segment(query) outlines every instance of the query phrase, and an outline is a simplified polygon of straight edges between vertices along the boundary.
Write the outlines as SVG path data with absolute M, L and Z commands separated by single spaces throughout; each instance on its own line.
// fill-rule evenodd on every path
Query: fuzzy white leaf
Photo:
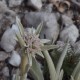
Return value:
M 58 78 L 55 68 L 54 64 L 48 52 L 49 51 L 43 51 L 43 54 L 47 62 L 50 74 L 50 79 L 53 80 L 57 80 Z
M 47 50 L 59 48 L 58 47 L 57 45 L 45 45 L 41 47 L 41 49 L 42 51 Z
M 20 20 L 16 15 L 16 24 L 17 24 L 21 35 L 25 34 L 24 33 L 23 25 L 22 25 Z
M 35 53 L 43 58 L 44 58 L 44 56 L 40 50 L 39 52 Z
M 40 39 L 41 43 L 45 44 L 43 43 L 49 43 L 51 41 L 47 39 Z
M 20 45 L 22 46 L 20 47 L 26 47 L 26 43 L 25 42 L 19 33 L 16 33 L 16 36 L 18 40 Z
M 80 72 L 80 61 L 79 61 L 72 74 L 73 78 L 77 78 L 76 77 Z
M 33 56 L 32 59 L 32 67 L 30 68 L 30 72 L 35 80 L 44 80 L 41 69 L 40 70 L 40 65 Z
M 59 80 L 62 80 L 63 79 L 63 75 L 64 73 L 63 68 L 60 72 L 59 76 Z
M 41 31 L 43 26 L 43 23 L 40 23 L 37 28 L 35 33 L 38 34 L 40 34 Z
M 58 61 L 56 69 L 58 76 L 59 76 L 60 71 L 65 57 L 67 53 L 69 41 L 68 41 L 65 47 L 64 48 L 64 49 Z

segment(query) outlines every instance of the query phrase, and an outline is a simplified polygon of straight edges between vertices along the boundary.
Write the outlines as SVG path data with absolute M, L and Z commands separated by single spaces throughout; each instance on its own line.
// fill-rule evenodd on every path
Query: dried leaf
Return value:
M 44 43 L 49 43 L 51 41 L 47 39 L 40 39 L 41 43 L 46 44 Z

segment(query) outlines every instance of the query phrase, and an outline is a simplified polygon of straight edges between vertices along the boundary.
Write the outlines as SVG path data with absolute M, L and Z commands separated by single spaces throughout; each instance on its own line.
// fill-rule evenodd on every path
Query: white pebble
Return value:
M 21 58 L 19 54 L 20 53 L 18 53 L 15 51 L 13 51 L 10 59 L 9 58 L 9 63 L 14 66 L 18 67 L 19 66 L 21 62 Z
M 22 1 L 23 0 L 9 0 L 9 7 L 15 7 L 20 5 Z
M 19 31 L 18 27 L 15 23 L 14 25 L 13 23 L 12 28 L 7 29 L 4 33 L 1 39 L 1 40 L 0 44 L 3 49 L 7 52 L 10 52 L 14 50 L 17 43 L 16 40 L 17 42 L 16 33 L 20 32 Z
M 7 52 L 10 52 L 14 50 L 16 43 L 16 39 L 15 34 L 13 30 L 9 28 L 9 29 L 6 30 L 3 35 L 1 39 L 1 40 L 0 44 L 3 49 Z
M 76 26 L 72 24 L 71 26 L 65 28 L 65 30 L 64 28 L 60 34 L 60 36 L 61 40 L 66 41 L 69 39 L 69 40 L 71 44 L 75 43 L 75 42 L 77 39 L 79 35 L 79 32 Z
M 2 71 L 3 75 L 7 77 L 9 77 L 9 71 L 8 67 L 4 67 Z
M 37 9 L 40 10 L 42 8 L 42 4 L 41 0 L 28 0 L 28 5 L 32 6 Z

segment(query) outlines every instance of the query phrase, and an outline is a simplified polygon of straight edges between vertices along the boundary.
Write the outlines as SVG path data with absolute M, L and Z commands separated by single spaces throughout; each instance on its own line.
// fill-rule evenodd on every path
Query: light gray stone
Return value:
M 9 63 L 14 66 L 18 67 L 19 66 L 21 62 L 21 58 L 18 52 L 14 51 L 13 51 L 11 56 L 9 60 Z
M 19 30 L 17 26 L 18 25 L 13 24 L 12 27 L 12 28 L 7 29 L 2 36 L 0 44 L 3 49 L 7 52 L 10 52 L 14 50 L 17 43 L 16 40 L 17 42 L 16 33 L 20 31 Z
M 72 25 L 71 25 L 68 27 L 63 29 L 60 34 L 60 39 L 66 42 L 68 39 L 72 45 L 73 44 L 74 44 L 79 36 L 79 32 L 77 28 L 73 23 Z
M 0 51 L 0 61 L 5 61 L 5 59 L 6 59 L 10 56 L 8 54 L 3 51 Z
M 4 2 L 0 1 L 0 37 L 1 35 L 5 30 L 11 26 L 11 23 L 12 25 L 15 21 L 15 18 L 16 16 L 15 12 L 14 12 L 8 8 Z
M 16 43 L 14 31 L 11 29 L 7 29 L 4 33 L 1 39 L 0 46 L 1 44 L 1 46 L 6 52 L 10 52 L 14 50 Z
M 67 27 L 73 24 L 73 22 L 70 16 L 69 18 L 67 15 L 62 15 L 62 20 L 64 25 L 65 23 L 66 28 Z
M 4 67 L 2 71 L 2 72 L 5 77 L 9 77 L 9 71 L 8 67 Z
M 9 0 L 9 7 L 15 7 L 21 5 L 22 1 L 23 0 Z
M 24 23 L 25 26 L 30 26 L 28 27 L 32 26 L 31 27 L 33 26 L 35 29 L 42 21 L 43 23 L 43 27 L 40 37 L 41 35 L 41 38 L 46 38 L 51 40 L 56 41 L 57 38 L 59 33 L 59 28 L 55 14 L 53 13 L 39 12 L 29 12 L 31 13 L 26 13 L 24 19 L 25 22 Z M 26 24 L 26 22 L 27 22 L 27 23 Z M 44 37 L 44 36 L 45 36 L 46 37 Z
M 52 12 L 53 4 L 46 4 L 42 9 L 42 11 L 47 12 Z
M 40 10 L 42 7 L 42 1 L 40 0 L 28 0 L 28 5 L 33 7 L 38 10 Z
M 62 15 L 62 20 L 64 25 L 65 23 L 65 28 L 61 31 L 60 35 L 60 39 L 64 41 L 65 41 L 69 40 L 71 44 L 74 44 L 79 36 L 79 32 L 78 28 L 74 25 L 72 19 L 69 17 L 65 15 Z

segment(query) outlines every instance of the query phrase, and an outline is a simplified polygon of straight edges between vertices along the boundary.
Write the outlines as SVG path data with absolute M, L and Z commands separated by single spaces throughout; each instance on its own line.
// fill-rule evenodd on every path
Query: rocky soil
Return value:
M 66 41 L 69 40 L 70 42 L 70 46 L 73 47 L 75 54 L 80 54 L 80 1 L 78 0 L 0 0 L 0 80 L 11 80 L 12 74 L 14 74 L 20 63 L 21 62 L 13 63 L 11 62 L 12 58 L 14 58 L 14 55 L 18 56 L 19 61 L 20 60 L 20 56 L 16 54 L 19 52 L 17 48 L 17 40 L 16 42 L 15 37 L 14 28 L 16 28 L 15 21 L 16 23 L 16 16 L 19 16 L 23 25 L 25 29 L 28 28 L 32 28 L 30 27 L 36 28 L 42 21 L 43 23 L 43 27 L 40 36 L 40 38 L 48 39 L 52 41 L 51 42 L 50 44 L 54 44 L 52 43 L 59 45 L 61 49 L 59 50 L 62 50 Z M 13 65 L 15 64 L 16 66 Z M 33 79 L 28 79 L 31 80 Z M 45 80 L 47 80 L 46 78 Z

